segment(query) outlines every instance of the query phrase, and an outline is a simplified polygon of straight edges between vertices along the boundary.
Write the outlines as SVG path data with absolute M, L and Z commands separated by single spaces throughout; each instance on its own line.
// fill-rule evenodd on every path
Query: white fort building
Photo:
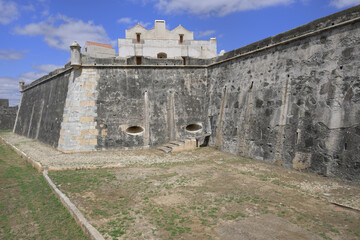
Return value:
M 194 33 L 186 29 L 180 25 L 172 30 L 167 29 L 164 20 L 155 20 L 154 28 L 148 30 L 139 23 L 133 27 L 125 31 L 125 39 L 118 39 L 118 57 L 125 58 L 134 56 L 138 57 L 159 58 L 179 58 L 179 59 L 187 57 L 205 59 L 212 58 L 217 56 L 217 43 L 216 38 L 210 38 L 210 40 L 194 40 Z M 101 57 L 103 58 L 115 56 L 115 50 L 109 45 L 90 42 L 86 42 L 83 50 L 83 54 L 95 57 Z

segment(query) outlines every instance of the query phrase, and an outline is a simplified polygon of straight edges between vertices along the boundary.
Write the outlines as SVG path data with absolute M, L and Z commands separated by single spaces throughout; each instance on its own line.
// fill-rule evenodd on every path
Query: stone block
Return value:
M 81 123 L 86 122 L 93 122 L 94 121 L 94 117 L 80 117 L 80 121 Z
M 83 136 L 72 136 L 71 139 L 74 140 L 80 140 L 84 139 Z
M 82 109 L 78 106 L 74 106 L 70 107 L 70 109 L 71 112 L 77 111 L 80 111 Z
M 95 101 L 93 100 L 84 100 L 80 101 L 80 106 L 82 107 L 91 106 L 95 106 Z
M 79 140 L 78 143 L 80 146 L 93 146 L 97 145 L 97 139 L 81 139 L 83 140 Z
M 86 93 L 85 96 L 90 98 L 94 98 L 95 97 L 95 93 Z
M 89 145 L 97 145 L 97 139 L 88 139 L 89 143 Z
M 98 135 L 98 130 L 96 129 L 88 129 L 86 130 L 81 130 L 81 136 L 92 135 Z
M 102 129 L 101 132 L 101 136 L 107 136 L 107 129 Z
M 85 82 L 84 86 L 83 84 L 83 89 L 88 91 L 92 91 L 95 87 L 97 84 L 96 82 Z

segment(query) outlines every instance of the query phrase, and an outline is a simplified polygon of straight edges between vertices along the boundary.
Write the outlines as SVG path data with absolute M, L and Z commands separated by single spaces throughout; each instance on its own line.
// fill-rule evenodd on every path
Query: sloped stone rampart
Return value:
M 224 151 L 292 168 L 312 171 L 327 176 L 334 176 L 358 182 L 360 178 L 360 121 L 360 5 L 227 53 L 223 56 L 205 61 L 186 59 L 188 65 L 167 61 L 163 64 L 146 58 L 145 65 L 133 65 L 131 59 L 96 59 L 84 58 L 82 67 L 78 69 L 69 69 L 38 80 L 24 89 L 15 132 L 28 137 L 38 139 L 65 152 L 156 147 L 174 140 L 183 140 L 189 137 L 202 141 L 207 137 L 210 145 Z M 186 127 L 192 124 L 202 125 L 200 132 L 186 132 Z M 128 129 L 143 129 L 134 133 Z

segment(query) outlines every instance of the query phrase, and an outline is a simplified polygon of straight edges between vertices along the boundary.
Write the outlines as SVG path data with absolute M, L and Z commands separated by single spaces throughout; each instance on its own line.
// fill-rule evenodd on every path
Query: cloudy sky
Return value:
M 19 101 L 18 82 L 22 80 L 29 83 L 55 69 L 63 66 L 70 59 L 69 46 L 76 39 L 82 46 L 86 40 L 111 44 L 117 49 L 117 38 L 124 38 L 126 29 L 138 23 L 149 29 L 153 27 L 155 19 L 164 19 L 171 30 L 180 24 L 194 33 L 196 39 L 208 39 L 215 36 L 218 41 L 218 52 L 223 49 L 229 51 L 262 39 L 285 31 L 352 6 L 360 4 L 360 0 L 104 0 L 100 1 L 78 0 L 0 0 L 0 98 L 9 98 L 11 105 L 17 105 Z

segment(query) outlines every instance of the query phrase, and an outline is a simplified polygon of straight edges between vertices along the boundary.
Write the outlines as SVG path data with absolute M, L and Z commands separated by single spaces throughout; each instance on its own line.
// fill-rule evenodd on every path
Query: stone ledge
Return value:
M 25 153 L 9 142 L 4 139 L 4 138 L 0 136 L 0 141 L 4 142 L 6 144 L 15 150 L 15 152 L 22 156 L 25 160 L 28 163 L 33 167 L 40 173 L 44 171 L 44 167 L 38 162 L 32 159 Z
M 67 68 L 66 66 L 65 68 L 59 69 L 57 69 L 47 75 L 44 76 L 38 79 L 27 85 L 25 85 L 22 92 L 27 91 L 27 90 L 32 88 L 44 82 L 51 80 L 56 77 L 62 74 L 64 74 L 73 69 L 72 68 L 72 67 Z

